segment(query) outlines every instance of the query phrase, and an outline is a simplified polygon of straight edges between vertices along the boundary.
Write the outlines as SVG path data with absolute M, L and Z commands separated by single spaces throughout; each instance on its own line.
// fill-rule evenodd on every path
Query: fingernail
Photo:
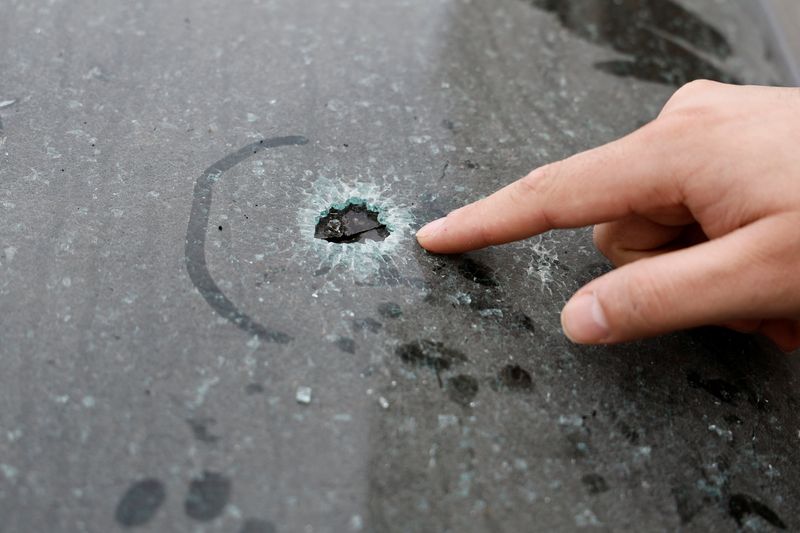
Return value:
M 561 316 L 562 327 L 566 336 L 573 342 L 581 344 L 589 344 L 601 342 L 609 336 L 609 326 L 602 308 L 595 293 L 587 293 L 576 297 L 569 301 L 562 311 Z
M 426 239 L 432 237 L 442 229 L 445 223 L 446 217 L 442 217 L 429 223 L 420 229 L 416 234 L 418 240 Z

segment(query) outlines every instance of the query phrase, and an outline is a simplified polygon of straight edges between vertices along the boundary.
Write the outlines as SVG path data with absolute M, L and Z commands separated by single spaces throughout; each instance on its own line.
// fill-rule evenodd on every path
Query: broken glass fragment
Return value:
M 312 391 L 310 387 L 304 386 L 299 386 L 296 391 L 296 401 L 301 404 L 310 404 L 311 400 Z
M 384 241 L 390 234 L 388 228 L 379 218 L 379 212 L 372 209 L 364 203 L 358 203 L 350 201 L 342 208 L 332 207 L 320 217 L 315 229 L 315 237 L 329 242 L 342 244 L 357 243 L 363 243 L 367 241 Z

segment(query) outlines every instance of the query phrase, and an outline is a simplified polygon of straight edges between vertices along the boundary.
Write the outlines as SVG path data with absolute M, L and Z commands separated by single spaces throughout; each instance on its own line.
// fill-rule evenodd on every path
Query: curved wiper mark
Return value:
M 244 331 L 265 341 L 287 343 L 293 339 L 285 333 L 271 329 L 257 322 L 248 315 L 238 309 L 225 295 L 216 283 L 208 270 L 205 254 L 205 243 L 212 198 L 213 183 L 221 178 L 222 174 L 236 165 L 262 150 L 284 146 L 295 146 L 307 144 L 308 140 L 301 136 L 287 136 L 268 139 L 252 143 L 225 157 L 208 167 L 197 180 L 194 187 L 191 212 L 187 230 L 185 248 L 185 259 L 187 271 L 192 282 L 209 305 L 220 315 Z
M 595 63 L 596 68 L 617 76 L 630 77 L 678 86 L 697 78 L 708 78 L 726 82 L 736 82 L 735 78 L 722 70 L 710 60 L 709 55 L 724 60 L 733 53 L 730 44 L 722 33 L 696 15 L 671 0 L 527 0 L 532 6 L 554 13 L 562 25 L 579 37 L 595 44 L 609 47 L 621 53 L 629 55 L 629 59 Z

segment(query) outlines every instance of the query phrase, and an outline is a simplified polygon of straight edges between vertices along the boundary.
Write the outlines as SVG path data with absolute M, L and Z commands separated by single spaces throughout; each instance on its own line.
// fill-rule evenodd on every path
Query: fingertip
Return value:
M 595 344 L 604 342 L 609 336 L 610 332 L 609 325 L 603 309 L 595 293 L 591 292 L 575 296 L 566 304 L 561 314 L 561 321 L 564 334 L 573 342 L 579 344 Z
M 416 236 L 417 241 L 422 247 L 430 250 L 433 243 L 435 243 L 437 235 L 444 231 L 444 227 L 446 222 L 446 217 L 442 217 L 427 224 L 417 231 Z

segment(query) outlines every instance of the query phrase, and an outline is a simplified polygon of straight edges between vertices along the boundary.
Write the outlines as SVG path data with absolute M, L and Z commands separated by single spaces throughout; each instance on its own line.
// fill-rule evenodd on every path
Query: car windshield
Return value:
M 622 136 L 653 119 L 676 88 L 698 77 L 736 83 L 787 84 L 787 70 L 756 3 L 653 0 L 434 0 L 42 2 L 4 1 L 0 12 L 0 305 L 0 515 L 8 531 L 110 531 L 136 527 L 146 531 L 337 532 L 570 531 L 576 529 L 730 531 L 737 527 L 798 528 L 797 395 L 800 365 L 759 339 L 709 327 L 612 347 L 578 347 L 563 338 L 558 312 L 579 286 L 612 268 L 594 248 L 589 229 L 564 230 L 462 256 L 436 256 L 423 251 L 413 238 L 416 228 L 545 164 Z

